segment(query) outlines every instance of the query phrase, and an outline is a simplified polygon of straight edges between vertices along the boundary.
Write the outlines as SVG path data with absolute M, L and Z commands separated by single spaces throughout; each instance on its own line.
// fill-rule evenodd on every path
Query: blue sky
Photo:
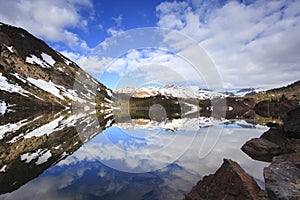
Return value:
M 109 54 L 98 56 L 94 50 L 112 45 L 108 38 L 113 37 L 136 28 L 151 27 L 165 28 L 177 31 L 194 41 L 203 48 L 213 63 L 222 81 L 223 86 L 227 88 L 256 87 L 263 87 L 270 88 L 285 85 L 299 79 L 300 75 L 300 17 L 300 2 L 280 0 L 274 1 L 218 1 L 200 0 L 178 1 L 143 1 L 73 0 L 55 0 L 51 1 L 43 0 L 14 0 L 10 1 L 0 0 L 0 21 L 27 29 L 31 33 L 47 42 L 50 46 L 70 58 L 96 78 L 111 88 L 115 87 L 148 85 L 152 83 L 159 85 L 172 84 L 180 84 L 185 81 L 191 84 L 205 85 L 206 79 L 205 75 L 200 78 L 194 75 L 191 65 L 181 57 L 176 56 L 178 52 L 171 56 L 168 48 L 165 52 L 160 49 L 133 49 L 123 52 L 121 57 L 115 57 Z M 206 73 L 205 69 L 201 74 Z

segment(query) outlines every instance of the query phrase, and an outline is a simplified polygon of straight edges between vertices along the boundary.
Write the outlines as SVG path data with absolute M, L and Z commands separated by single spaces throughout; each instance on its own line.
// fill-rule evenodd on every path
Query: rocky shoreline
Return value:
M 198 182 L 186 196 L 186 200 L 220 199 L 251 199 L 260 200 L 269 199 L 273 200 L 278 199 L 288 199 L 292 200 L 300 199 L 300 108 L 299 106 L 294 109 L 289 111 L 283 125 L 269 124 L 271 127 L 269 130 L 262 134 L 260 138 L 254 138 L 247 142 L 242 146 L 242 150 L 253 159 L 272 163 L 269 166 L 264 168 L 263 173 L 265 184 L 265 190 L 261 189 L 252 177 L 243 170 L 238 164 L 238 163 L 229 159 L 225 159 L 221 167 L 212 175 L 204 176 L 203 179 Z

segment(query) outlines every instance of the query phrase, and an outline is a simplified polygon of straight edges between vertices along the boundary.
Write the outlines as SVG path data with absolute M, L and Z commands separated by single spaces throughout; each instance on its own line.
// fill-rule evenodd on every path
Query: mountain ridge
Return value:
M 1 52 L 0 61 L 0 100 L 6 104 L 15 105 L 14 107 L 35 107 L 62 108 L 73 107 L 96 106 L 99 101 L 104 101 L 109 98 L 110 91 L 103 85 L 83 70 L 75 63 L 50 47 L 46 43 L 32 35 L 24 29 L 1 23 L 0 24 L 0 48 Z
M 288 99 L 293 99 L 300 100 L 300 81 L 296 81 L 288 85 L 277 88 L 266 90 L 259 88 L 244 88 L 236 89 L 236 91 L 230 91 L 229 89 L 225 89 L 224 88 L 225 92 L 220 92 L 193 86 L 188 87 L 188 86 L 167 85 L 162 87 L 141 87 L 143 88 L 129 86 L 124 88 L 119 88 L 112 91 L 116 94 L 124 94 L 128 95 L 132 97 L 140 98 L 153 97 L 159 95 L 169 97 L 182 98 L 186 99 L 189 98 L 193 98 L 201 100 L 210 99 L 217 97 L 221 97 L 225 98 L 229 97 L 238 98 L 238 97 L 243 98 L 248 97 L 250 98 L 258 96 L 269 95 L 276 93 L 278 94 L 272 97 L 280 96 L 285 93 Z

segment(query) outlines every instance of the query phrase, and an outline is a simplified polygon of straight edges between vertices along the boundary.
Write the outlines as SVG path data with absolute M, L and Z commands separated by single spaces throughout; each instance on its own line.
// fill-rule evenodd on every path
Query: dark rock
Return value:
M 277 127 L 276 128 L 280 127 L 281 126 L 277 123 L 269 122 L 267 122 L 266 125 L 267 126 L 271 128 Z
M 258 194 L 258 199 L 261 200 L 269 200 L 268 195 L 266 190 L 261 190 Z
M 288 138 L 296 138 L 300 139 L 300 108 L 299 106 L 294 109 L 289 111 L 287 114 L 287 118 L 285 122 L 284 123 L 284 129 Z
M 300 168 L 300 153 L 289 153 L 291 154 L 286 154 L 274 157 L 272 162 L 278 162 L 276 163 L 288 161 L 293 162 L 296 166 L 296 167 Z
M 266 139 L 262 138 L 254 138 L 244 144 L 241 149 L 244 152 L 252 158 L 256 160 L 271 162 L 273 157 L 281 154 L 282 152 L 282 150 L 280 146 Z
M 274 200 L 280 199 L 285 200 L 295 199 L 300 199 L 300 171 L 292 162 L 286 161 L 283 162 L 279 161 L 281 162 L 276 162 L 272 163 L 269 167 L 265 167 L 264 170 L 264 177 L 266 185 L 266 190 L 268 194 L 269 199 Z
M 285 119 L 287 114 L 286 111 L 291 109 L 295 107 L 296 106 L 298 102 L 294 100 L 282 99 L 278 101 L 266 100 L 258 102 L 254 107 L 254 111 L 259 115 L 266 118 L 271 117 L 276 117 L 280 118 Z
M 286 148 L 288 153 L 298 153 L 296 152 L 300 153 L 300 139 L 288 139 L 286 144 Z
M 269 130 L 263 133 L 260 137 L 261 138 L 263 138 L 269 140 L 269 141 L 274 143 L 280 146 L 283 152 L 286 152 L 286 144 L 287 140 L 285 134 L 285 133 L 282 128 L 270 128 Z
M 218 199 L 223 199 L 227 200 L 232 199 L 259 199 L 258 194 L 261 190 L 253 178 L 244 171 L 237 163 L 233 161 L 228 159 L 224 159 L 222 166 L 218 169 L 214 175 L 205 176 L 203 179 L 198 182 L 188 194 L 186 197 L 187 200 Z

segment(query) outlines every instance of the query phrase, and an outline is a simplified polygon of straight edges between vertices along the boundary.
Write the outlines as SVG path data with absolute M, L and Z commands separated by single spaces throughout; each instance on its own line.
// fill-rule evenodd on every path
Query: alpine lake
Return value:
M 77 109 L 58 111 L 20 110 L 9 111 L 0 116 L 0 199 L 121 199 L 182 199 L 202 177 L 213 173 L 220 167 L 225 157 L 238 162 L 245 171 L 255 178 L 260 186 L 264 188 L 262 170 L 269 163 L 253 160 L 240 150 L 241 146 L 250 139 L 261 135 L 269 128 L 252 119 L 245 119 L 239 116 L 219 118 L 211 116 L 211 114 L 197 109 L 192 102 L 181 103 L 173 99 L 164 100 L 158 99 L 145 102 L 133 98 L 130 102 L 120 100 L 110 107 L 105 105 L 103 109 Z

